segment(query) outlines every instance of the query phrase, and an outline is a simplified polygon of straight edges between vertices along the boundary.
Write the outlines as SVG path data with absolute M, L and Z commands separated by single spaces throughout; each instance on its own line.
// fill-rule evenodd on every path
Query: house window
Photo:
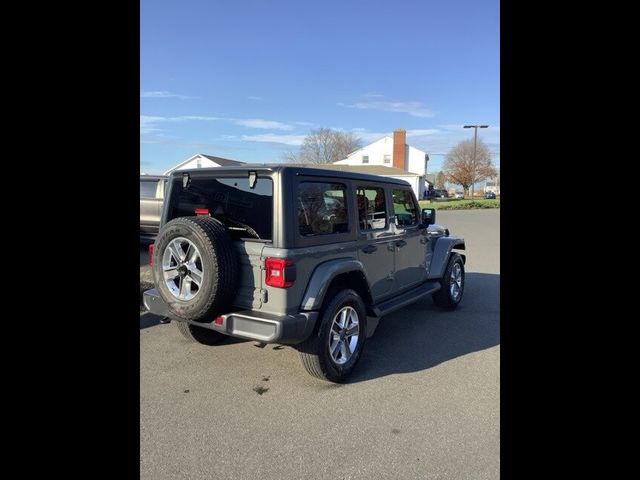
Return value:
M 202 168 L 202 165 L 201 160 L 199 157 L 197 160 L 197 168 Z
M 367 155 L 363 155 L 362 158 L 362 163 L 364 164 L 368 164 L 369 162 L 369 156 Z
M 385 154 L 383 158 L 383 162 L 386 164 L 392 163 L 391 162 L 391 155 L 389 154 Z

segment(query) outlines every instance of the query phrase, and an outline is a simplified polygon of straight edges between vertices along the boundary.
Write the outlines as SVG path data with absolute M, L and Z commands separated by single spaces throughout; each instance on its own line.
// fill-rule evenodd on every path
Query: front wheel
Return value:
M 362 353 L 366 335 L 366 311 L 364 303 L 358 293 L 350 289 L 346 289 L 338 292 L 322 309 L 317 330 L 304 342 L 298 348 L 302 363 L 308 373 L 315 377 L 333 382 L 340 382 L 351 374 Z
M 450 257 L 448 264 L 443 277 L 440 281 L 441 288 L 432 295 L 434 303 L 440 307 L 451 310 L 455 309 L 460 302 L 464 291 L 464 284 L 465 278 L 464 263 L 461 256 L 454 252 Z

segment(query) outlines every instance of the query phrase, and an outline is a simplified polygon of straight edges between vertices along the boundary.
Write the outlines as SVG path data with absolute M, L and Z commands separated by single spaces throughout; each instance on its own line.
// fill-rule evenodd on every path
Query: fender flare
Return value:
M 441 237 L 436 240 L 429 269 L 428 279 L 434 279 L 441 278 L 444 274 L 452 250 L 455 249 L 466 250 L 465 242 L 462 237 L 456 237 L 451 236 L 447 237 Z M 466 263 L 466 256 L 462 253 L 463 262 Z
M 362 262 L 353 257 L 330 260 L 318 265 L 313 272 L 309 281 L 302 300 L 300 310 L 304 311 L 317 310 L 321 307 L 326 293 L 333 279 L 342 274 L 357 271 L 362 274 L 367 281 L 367 287 L 369 283 Z

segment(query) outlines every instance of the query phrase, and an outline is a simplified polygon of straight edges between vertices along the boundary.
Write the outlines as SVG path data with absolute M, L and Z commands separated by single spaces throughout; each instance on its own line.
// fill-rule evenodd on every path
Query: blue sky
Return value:
M 140 169 L 148 173 L 159 173 L 197 153 L 259 163 L 280 161 L 284 152 L 297 149 L 308 132 L 321 126 L 357 133 L 365 145 L 399 128 L 407 129 L 407 143 L 430 154 L 429 172 L 440 169 L 445 154 L 459 141 L 473 137 L 473 129 L 462 129 L 463 124 L 489 124 L 478 133 L 492 152 L 495 165 L 499 165 L 500 122 L 499 111 L 499 2 L 494 0 L 454 0 L 442 1 L 396 0 L 376 1 L 235 0 L 183 1 L 141 0 L 140 77 Z

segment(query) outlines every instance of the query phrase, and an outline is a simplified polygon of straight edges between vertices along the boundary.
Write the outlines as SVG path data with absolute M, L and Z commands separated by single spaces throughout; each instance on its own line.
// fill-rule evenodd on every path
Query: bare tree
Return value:
M 446 176 L 445 176 L 444 172 L 440 171 L 435 175 L 435 188 L 440 189 L 444 189 L 445 187 Z
M 459 143 L 450 151 L 445 160 L 444 169 L 446 180 L 452 183 L 460 185 L 464 188 L 465 194 L 469 194 L 469 188 L 476 183 L 496 175 L 497 173 L 491 162 L 491 155 L 488 149 L 481 139 L 478 139 L 474 156 L 474 140 L 466 140 Z
M 298 153 L 288 152 L 284 154 L 283 159 L 288 162 L 299 163 L 323 164 L 332 163 L 339 160 L 345 159 L 347 155 L 361 147 L 361 139 L 352 133 L 341 132 L 327 128 L 321 128 L 312 131 L 306 136 L 302 145 Z

